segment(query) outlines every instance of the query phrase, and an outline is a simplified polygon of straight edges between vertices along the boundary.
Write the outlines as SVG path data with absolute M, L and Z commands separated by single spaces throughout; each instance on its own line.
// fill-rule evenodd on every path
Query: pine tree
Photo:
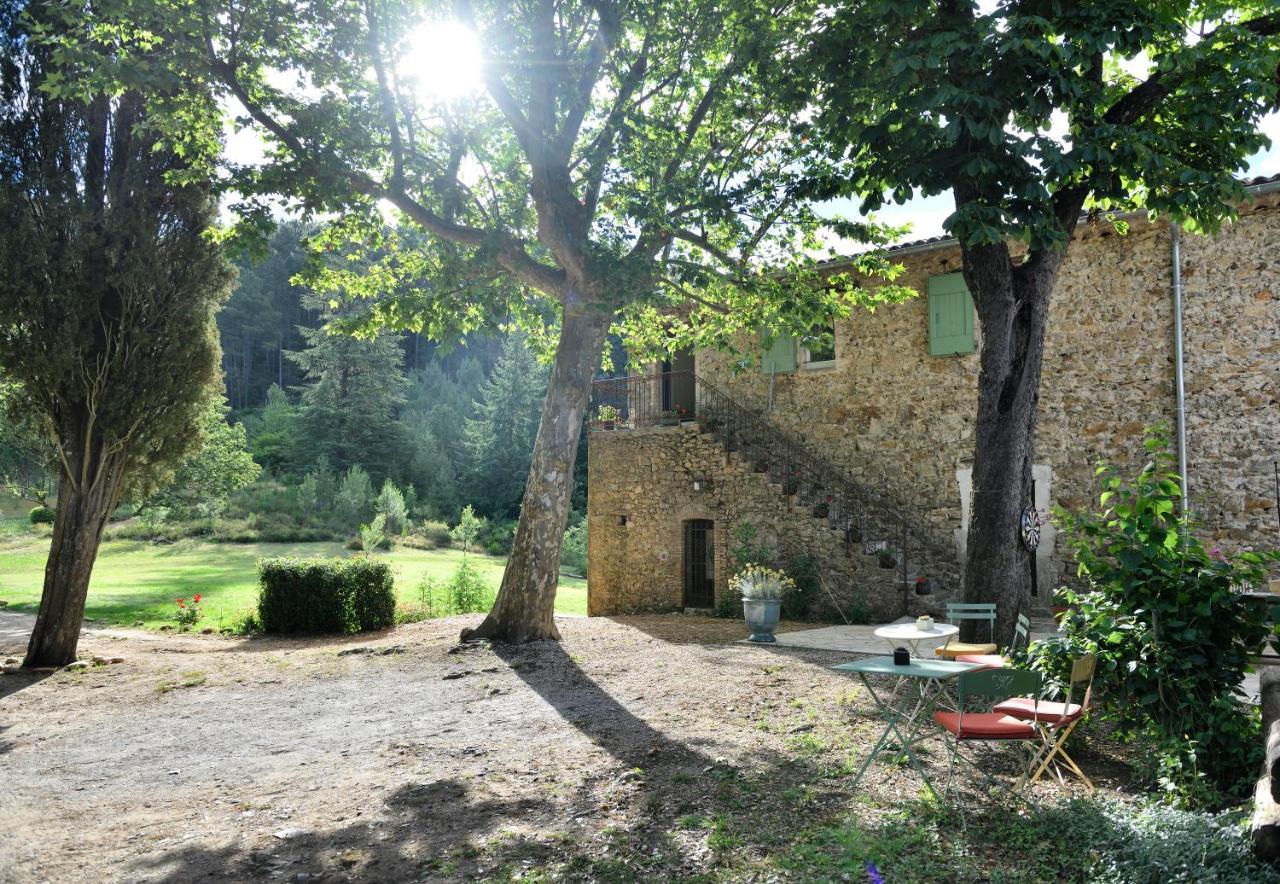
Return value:
M 357 338 L 322 328 L 301 330 L 308 348 L 286 355 L 300 366 L 310 384 L 303 389 L 300 446 L 308 462 L 324 456 L 340 472 L 359 462 L 378 479 L 398 473 L 406 441 L 400 424 L 394 419 L 404 401 L 408 383 L 404 375 L 401 335 L 385 333 L 371 339 Z M 319 306 L 318 298 L 307 298 L 308 305 Z M 326 322 L 338 317 L 328 313 Z
M 432 518 L 450 522 L 456 518 L 460 508 L 456 471 L 447 451 L 430 431 L 426 430 L 420 435 L 414 437 L 415 452 L 409 467 L 409 473 L 412 486 L 417 489 L 420 506 L 428 512 Z
M 546 372 L 528 348 L 523 334 L 515 333 L 506 338 L 500 357 L 482 388 L 475 406 L 477 417 L 467 421 L 466 435 L 469 460 L 471 500 L 484 515 L 494 518 L 513 517 L 518 514 L 528 475 L 546 387 Z

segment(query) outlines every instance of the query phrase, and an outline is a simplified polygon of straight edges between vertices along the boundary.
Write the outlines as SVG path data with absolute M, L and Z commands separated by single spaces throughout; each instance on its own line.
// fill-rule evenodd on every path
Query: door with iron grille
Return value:
M 714 606 L 714 560 L 713 521 L 703 519 L 692 519 L 684 522 L 683 578 L 683 606 L 694 608 L 709 608 Z

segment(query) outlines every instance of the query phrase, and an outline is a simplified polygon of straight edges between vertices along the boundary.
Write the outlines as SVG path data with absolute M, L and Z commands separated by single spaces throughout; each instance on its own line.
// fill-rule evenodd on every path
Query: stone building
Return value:
M 834 324 L 834 351 L 811 353 L 786 338 L 775 341 L 751 369 L 736 371 L 732 358 L 717 352 L 684 353 L 623 379 L 598 382 L 593 404 L 618 408 L 616 419 L 592 422 L 589 445 L 589 612 L 593 614 L 712 607 L 731 575 L 736 529 L 747 522 L 780 560 L 809 556 L 822 585 L 814 604 L 830 613 L 885 619 L 945 598 L 958 587 L 966 537 L 981 332 L 960 274 L 960 250 L 953 239 L 939 238 L 898 247 L 892 256 L 906 266 L 905 282 L 921 294 L 902 304 L 854 314 Z M 1252 182 L 1238 220 L 1213 237 L 1179 234 L 1187 484 L 1191 502 L 1213 537 L 1227 547 L 1279 547 L 1276 462 L 1280 454 L 1280 186 L 1280 176 Z M 1099 459 L 1134 467 L 1147 425 L 1177 423 L 1173 229 L 1136 218 L 1123 237 L 1106 223 L 1083 223 L 1074 238 L 1053 297 L 1045 355 L 1036 447 L 1035 507 L 1089 508 L 1096 501 L 1094 466 Z M 1048 525 L 1036 554 L 1036 593 L 1041 604 L 1064 577 L 1065 554 Z

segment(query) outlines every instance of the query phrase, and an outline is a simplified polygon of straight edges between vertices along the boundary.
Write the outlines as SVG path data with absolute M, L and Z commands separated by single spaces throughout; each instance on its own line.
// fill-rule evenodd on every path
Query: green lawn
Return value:
M 95 566 L 88 597 L 86 618 L 129 626 L 140 619 L 153 628 L 170 622 L 176 598 L 202 594 L 205 617 L 202 625 L 229 625 L 240 615 L 256 606 L 258 559 L 286 555 L 309 556 L 353 556 L 338 543 L 295 543 L 213 544 L 193 539 L 166 545 L 130 541 L 114 541 L 103 544 Z M 9 601 L 9 610 L 34 612 L 38 606 L 48 548 L 47 538 L 0 539 L 0 598 Z M 459 550 L 421 550 L 399 548 L 378 555 L 393 564 L 397 592 L 403 605 L 417 605 L 416 588 L 425 574 L 443 580 L 451 575 L 463 556 Z M 586 614 L 586 581 L 562 575 L 556 602 L 557 613 Z M 496 591 L 502 574 L 505 559 L 472 553 L 473 558 Z

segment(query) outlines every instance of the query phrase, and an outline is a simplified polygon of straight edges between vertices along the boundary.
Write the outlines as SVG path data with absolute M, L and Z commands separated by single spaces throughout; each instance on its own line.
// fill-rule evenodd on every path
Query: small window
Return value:
M 807 367 L 816 367 L 834 364 L 836 360 L 836 350 L 834 322 L 829 322 L 815 327 L 803 341 L 800 351 L 800 362 Z

